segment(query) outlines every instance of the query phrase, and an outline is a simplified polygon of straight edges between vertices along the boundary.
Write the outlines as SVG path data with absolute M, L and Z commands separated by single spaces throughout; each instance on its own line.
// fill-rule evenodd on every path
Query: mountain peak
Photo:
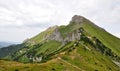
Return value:
M 76 15 L 75 14 L 72 18 L 71 22 L 79 23 L 83 22 L 83 19 L 86 19 L 82 16 Z

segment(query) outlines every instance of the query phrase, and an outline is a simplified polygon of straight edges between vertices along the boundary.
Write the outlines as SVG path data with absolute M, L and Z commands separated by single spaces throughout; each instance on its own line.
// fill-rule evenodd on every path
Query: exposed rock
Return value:
M 62 46 L 63 46 L 69 42 L 77 40 L 80 40 L 81 36 L 80 38 L 82 32 L 84 31 L 83 28 L 78 28 L 80 29 L 75 30 L 72 32 L 67 34 L 65 38 L 64 39 L 61 33 L 60 34 L 59 27 L 58 26 L 54 26 L 53 29 L 52 27 L 48 29 L 51 30 L 51 28 L 53 30 L 51 34 L 47 34 L 44 36 L 44 40 L 55 40 L 61 42 L 62 42 Z
M 57 29 L 59 28 L 56 28 L 51 36 L 52 40 L 56 40 L 62 42 L 63 40 L 63 38 L 59 30 Z
M 85 49 L 89 50 L 90 51 L 92 50 L 88 47 L 86 46 L 85 45 Z
M 40 57 L 35 57 L 33 58 L 33 62 L 41 62 L 42 58 L 42 56 Z
M 81 30 L 81 29 L 76 30 L 70 33 L 69 33 L 64 39 L 60 32 L 58 28 L 59 27 L 54 28 L 54 31 L 49 35 L 46 34 L 44 37 L 44 40 L 55 40 L 63 43 L 61 44 L 64 46 L 66 43 L 77 40 L 80 40 Z
M 116 65 L 120 67 L 120 62 L 119 62 L 112 60 Z
M 80 30 L 76 30 L 72 32 L 73 33 L 68 34 L 66 38 L 65 37 L 65 41 L 70 42 L 71 41 L 80 40 L 80 35 L 82 34 L 78 31 Z
M 76 15 L 72 17 L 72 21 L 69 22 L 74 22 L 78 24 L 80 24 L 82 21 L 83 23 L 84 17 L 77 15 Z
M 52 33 L 53 34 L 47 35 L 47 33 L 44 37 L 45 40 L 55 40 L 61 42 L 63 41 L 63 38 L 58 28 L 59 27 L 55 27 L 51 28 L 54 29 Z

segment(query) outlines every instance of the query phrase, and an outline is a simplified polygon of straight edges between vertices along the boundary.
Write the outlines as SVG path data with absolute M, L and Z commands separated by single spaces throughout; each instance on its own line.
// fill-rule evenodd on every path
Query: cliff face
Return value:
M 71 41 L 80 40 L 80 36 L 81 34 L 80 30 L 76 30 L 72 32 L 73 33 L 68 34 L 66 38 L 63 40 L 69 42 Z
M 58 28 L 58 26 L 54 26 L 54 28 L 51 34 L 47 34 L 44 36 L 44 40 L 55 40 L 61 42 L 63 41 L 63 38 Z
M 79 40 L 80 38 L 81 33 L 80 30 L 76 30 L 71 33 L 67 34 L 67 35 L 64 39 L 60 32 L 58 28 L 56 28 L 53 32 L 53 33 L 49 35 L 45 35 L 44 39 L 47 40 L 55 40 L 61 42 L 65 41 L 70 42 L 70 41 Z

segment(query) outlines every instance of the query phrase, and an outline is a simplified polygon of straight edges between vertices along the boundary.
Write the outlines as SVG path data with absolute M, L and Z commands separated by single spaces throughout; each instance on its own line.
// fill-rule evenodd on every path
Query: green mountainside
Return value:
M 32 38 L 27 40 L 21 44 L 17 45 L 10 46 L 5 48 L 1 48 L 0 51 L 0 58 L 3 60 L 0 60 L 0 71 L 5 71 L 3 70 L 12 71 L 120 71 L 120 48 L 119 43 L 120 45 L 120 39 L 112 35 L 103 29 L 99 27 L 90 21 L 85 18 L 81 16 L 76 15 L 72 17 L 72 19 L 68 25 L 56 26 L 51 27 Z

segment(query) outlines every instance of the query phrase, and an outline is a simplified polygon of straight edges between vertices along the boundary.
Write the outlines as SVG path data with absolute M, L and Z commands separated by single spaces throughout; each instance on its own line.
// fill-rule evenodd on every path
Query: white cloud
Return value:
M 53 0 L 55 1 L 51 0 L 0 0 L 0 33 L 3 33 L 1 34 L 0 35 L 0 40 L 5 40 L 3 41 L 11 40 L 10 38 L 14 36 L 13 41 L 21 41 L 28 37 L 35 35 L 40 32 L 44 29 L 50 26 L 55 25 L 68 24 L 72 16 L 76 14 L 84 16 L 94 22 L 98 25 L 101 26 L 106 29 L 110 32 L 116 35 L 115 32 L 120 33 L 118 30 L 120 30 L 119 28 L 115 29 L 111 29 L 114 28 L 117 26 L 120 26 L 119 23 L 120 18 L 119 14 L 120 10 L 120 0 Z M 15 34 L 15 33 L 20 35 L 12 35 Z M 4 37 L 8 37 L 9 38 L 2 38 Z M 29 30 L 29 34 L 28 32 Z M 9 34 L 9 37 L 8 36 Z

